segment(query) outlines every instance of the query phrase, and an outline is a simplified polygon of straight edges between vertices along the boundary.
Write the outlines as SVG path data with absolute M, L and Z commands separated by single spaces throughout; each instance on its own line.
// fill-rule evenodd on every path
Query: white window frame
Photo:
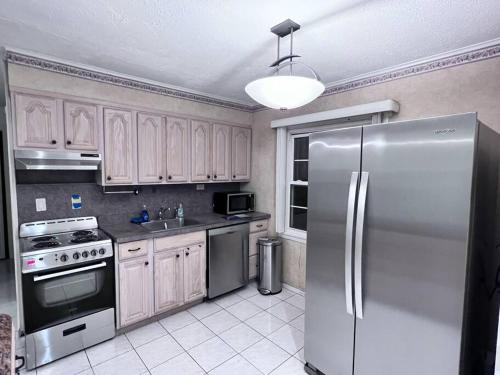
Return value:
M 307 241 L 307 232 L 290 227 L 290 186 L 293 175 L 293 163 L 289 162 L 293 159 L 293 139 L 298 136 L 305 136 L 316 132 L 345 127 L 350 127 L 384 122 L 388 122 L 391 115 L 399 111 L 399 103 L 391 99 L 349 107 L 341 108 L 334 110 L 315 113 L 276 120 L 271 122 L 271 127 L 277 129 L 276 168 L 276 231 L 281 237 L 303 243 Z
M 294 139 L 297 138 L 309 136 L 312 133 L 308 133 L 289 131 L 287 137 L 287 152 L 286 169 L 287 167 L 286 176 L 286 204 L 287 208 L 285 214 L 285 231 L 288 235 L 297 239 L 306 240 L 307 235 L 306 231 L 290 227 L 290 213 L 292 205 L 291 204 L 290 196 L 291 185 L 297 185 L 308 186 L 308 181 L 293 181 L 294 153 Z

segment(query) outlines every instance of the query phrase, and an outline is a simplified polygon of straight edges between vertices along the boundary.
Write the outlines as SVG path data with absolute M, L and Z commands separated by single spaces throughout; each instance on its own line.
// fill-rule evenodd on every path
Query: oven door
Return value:
M 37 273 L 23 274 L 23 295 L 25 326 L 25 330 L 27 334 L 110 308 L 115 308 L 114 283 L 114 265 L 113 258 L 106 258 L 98 261 L 43 271 Z
M 231 215 L 232 214 L 248 212 L 254 211 L 255 203 L 255 197 L 253 193 L 241 193 L 239 194 L 228 194 L 227 199 L 228 200 L 227 205 L 227 214 Z

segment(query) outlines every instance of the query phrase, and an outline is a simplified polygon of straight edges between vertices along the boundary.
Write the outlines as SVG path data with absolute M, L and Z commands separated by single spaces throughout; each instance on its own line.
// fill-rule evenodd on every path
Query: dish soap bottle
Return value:
M 148 213 L 146 205 L 143 205 L 143 208 L 141 212 L 141 217 L 143 222 L 149 222 L 149 213 Z
M 184 211 L 182 203 L 179 203 L 179 206 L 177 210 L 177 216 L 179 219 L 183 219 L 184 217 Z

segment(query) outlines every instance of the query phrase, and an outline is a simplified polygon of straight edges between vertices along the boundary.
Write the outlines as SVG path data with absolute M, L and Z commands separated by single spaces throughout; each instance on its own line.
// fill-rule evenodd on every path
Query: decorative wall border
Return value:
M 261 105 L 249 105 L 191 92 L 176 88 L 141 81 L 136 79 L 123 77 L 109 73 L 101 72 L 88 68 L 78 67 L 67 63 L 59 62 L 14 51 L 6 50 L 5 55 L 8 62 L 81 78 L 139 90 L 172 97 L 249 112 L 253 112 L 268 109 Z M 404 65 L 390 68 L 330 84 L 326 88 L 321 97 L 332 95 L 382 83 L 451 67 L 493 58 L 500 56 L 500 40 L 496 40 L 496 44 L 471 46 L 456 53 L 444 54 Z
M 361 88 L 407 77 L 447 68 L 455 66 L 467 64 L 500 56 L 500 42 L 492 46 L 485 47 L 443 57 L 431 58 L 424 62 L 418 62 L 410 63 L 406 66 L 398 68 L 399 67 L 390 68 L 380 73 L 368 73 L 365 77 L 357 79 L 352 79 L 329 85 L 321 96 L 327 96 Z
M 131 78 L 127 78 L 112 74 L 72 65 L 26 54 L 9 50 L 5 50 L 5 54 L 6 60 L 10 63 L 63 74 L 84 79 L 110 84 L 176 98 L 198 102 L 206 104 L 219 106 L 232 109 L 250 112 L 254 111 L 254 106 L 217 98 L 206 95 L 194 93 L 171 87 L 145 82 Z

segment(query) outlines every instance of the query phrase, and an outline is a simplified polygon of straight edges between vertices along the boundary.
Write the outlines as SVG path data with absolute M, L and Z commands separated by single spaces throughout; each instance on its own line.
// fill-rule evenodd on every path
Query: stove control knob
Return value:
M 61 255 L 59 259 L 60 259 L 61 262 L 66 262 L 68 260 L 68 256 L 66 254 L 62 254 L 64 255 Z
M 102 248 L 100 250 L 99 248 L 99 253 L 100 255 L 104 255 L 106 253 L 106 249 Z
M 89 252 L 85 250 L 86 251 L 83 251 L 81 255 L 83 258 L 87 258 L 89 256 Z
M 80 258 L 80 254 L 77 252 L 76 251 L 73 255 L 73 259 L 78 260 Z
M 97 255 L 97 251 L 98 250 L 95 249 L 91 250 L 90 254 L 93 256 L 96 256 Z

